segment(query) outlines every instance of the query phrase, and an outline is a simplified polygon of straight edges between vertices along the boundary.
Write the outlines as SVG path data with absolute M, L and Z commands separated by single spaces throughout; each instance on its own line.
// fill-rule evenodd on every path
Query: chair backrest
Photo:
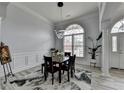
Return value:
M 46 72 L 48 68 L 52 70 L 50 71 L 53 71 L 53 66 L 52 57 L 50 57 L 44 56 L 45 66 L 45 70 Z
M 76 65 L 75 64 L 76 55 L 72 56 L 70 56 L 70 61 L 72 66 Z
M 74 55 L 74 62 L 75 64 L 76 55 Z
M 64 52 L 64 56 L 71 56 L 71 52 Z
M 64 63 L 64 64 L 67 68 L 69 70 L 71 66 L 71 62 L 72 58 L 70 55 L 69 60 L 66 60 Z

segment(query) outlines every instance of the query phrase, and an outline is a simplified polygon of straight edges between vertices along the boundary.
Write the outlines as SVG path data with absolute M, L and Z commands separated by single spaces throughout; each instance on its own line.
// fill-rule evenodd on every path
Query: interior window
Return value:
M 112 36 L 112 50 L 113 52 L 117 52 L 117 36 Z
M 119 33 L 124 32 L 124 19 L 122 19 L 116 23 L 113 27 L 111 33 Z
M 71 52 L 72 56 L 74 54 L 78 57 L 84 57 L 84 30 L 81 26 L 77 24 L 72 24 L 74 25 L 71 25 L 67 27 L 65 32 L 64 35 L 64 52 Z

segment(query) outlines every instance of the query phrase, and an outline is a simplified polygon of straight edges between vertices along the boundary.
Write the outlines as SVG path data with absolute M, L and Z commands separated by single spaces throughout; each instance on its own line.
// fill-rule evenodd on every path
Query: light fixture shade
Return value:
M 56 31 L 58 30 L 54 30 L 56 34 L 56 37 L 57 35 L 58 39 L 62 39 L 64 36 L 64 31 L 66 30 L 60 30 Z

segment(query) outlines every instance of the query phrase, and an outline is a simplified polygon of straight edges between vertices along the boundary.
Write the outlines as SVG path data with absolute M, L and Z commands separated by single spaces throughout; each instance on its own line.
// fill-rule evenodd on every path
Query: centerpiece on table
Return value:
M 59 61 L 63 61 L 63 59 L 64 53 L 62 51 L 58 51 L 57 54 L 57 58 L 58 56 Z
M 52 60 L 57 62 L 61 62 L 63 60 L 63 56 L 64 54 L 65 53 L 61 52 L 61 50 L 56 50 L 54 53 L 54 55 L 52 55 Z

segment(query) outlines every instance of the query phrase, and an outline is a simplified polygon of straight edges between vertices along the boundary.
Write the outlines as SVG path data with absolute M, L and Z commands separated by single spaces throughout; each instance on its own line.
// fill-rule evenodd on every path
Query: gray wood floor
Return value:
M 84 65 L 81 65 L 77 64 L 77 67 L 80 67 L 85 69 L 91 71 L 93 76 L 92 75 L 92 80 L 91 87 L 94 91 L 94 89 L 97 90 L 124 90 L 124 70 L 122 69 L 116 69 L 112 68 L 114 69 L 110 69 L 110 76 L 103 76 L 101 71 L 100 68 L 96 67 L 96 68 Z
M 97 68 L 91 67 L 86 65 L 76 64 L 76 68 L 79 68 L 90 71 L 92 72 L 92 76 L 91 87 L 92 90 L 124 90 L 124 70 L 116 69 L 111 69 L 110 71 L 110 75 L 109 77 L 103 76 L 102 77 L 102 73 L 100 69 L 101 68 L 95 67 Z M 37 71 L 37 68 L 41 69 L 40 68 L 40 66 L 36 66 L 38 67 L 34 67 L 30 69 L 26 70 L 16 73 L 17 77 L 18 75 L 23 77 L 23 76 L 32 72 L 33 71 Z

